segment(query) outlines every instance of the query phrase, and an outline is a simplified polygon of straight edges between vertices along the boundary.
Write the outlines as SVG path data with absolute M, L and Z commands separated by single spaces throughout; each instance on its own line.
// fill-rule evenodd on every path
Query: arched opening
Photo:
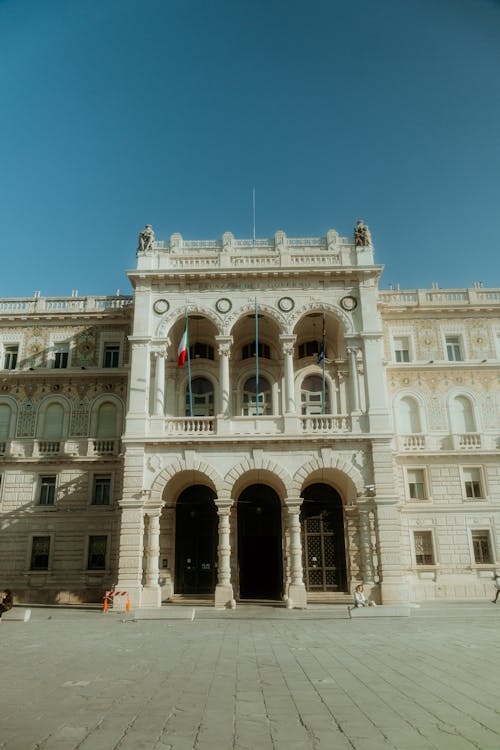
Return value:
M 53 403 L 46 408 L 44 416 L 42 433 L 42 437 L 47 440 L 59 440 L 63 437 L 64 423 L 64 409 L 62 405 L 58 403 Z
M 309 375 L 302 380 L 301 391 L 301 410 L 303 415 L 327 414 L 330 410 L 327 406 L 329 402 L 329 394 L 328 385 L 325 381 L 324 392 L 323 394 L 323 378 L 318 375 Z
M 282 546 L 281 507 L 279 497 L 271 487 L 263 484 L 253 484 L 245 489 L 240 495 L 237 505 L 239 582 L 239 595 L 241 599 L 280 599 L 282 594 Z
M 214 415 L 214 388 L 211 382 L 207 378 L 199 377 L 192 380 L 191 385 L 193 416 L 197 417 L 210 416 Z M 186 388 L 186 394 L 185 398 L 186 402 L 185 414 L 190 416 L 190 403 L 189 384 Z
M 407 435 L 422 433 L 420 416 L 418 404 L 414 398 L 406 396 L 400 399 L 398 411 L 397 420 L 400 434 Z
M 10 436 L 10 428 L 12 417 L 12 410 L 9 404 L 0 404 L 0 442 L 4 442 L 8 440 Z
M 306 488 L 302 494 L 301 521 L 304 579 L 306 590 L 312 592 L 339 592 L 347 590 L 347 579 L 343 506 L 339 493 L 329 485 L 318 483 Z
M 214 499 L 216 495 L 212 489 L 203 485 L 192 485 L 183 491 L 179 497 L 176 507 L 176 540 L 175 589 L 176 593 L 189 595 L 213 593 L 216 585 L 217 535 L 218 518 Z
M 243 415 L 250 416 L 257 415 L 270 415 L 272 412 L 272 397 L 271 386 L 266 378 L 259 377 L 258 384 L 255 376 L 246 380 L 243 390 Z
M 103 439 L 113 438 L 117 436 L 117 410 L 116 405 L 110 402 L 106 402 L 101 404 L 98 410 L 97 419 L 96 436 Z
M 454 398 L 451 403 L 451 410 L 452 432 L 457 434 L 472 433 L 476 432 L 476 424 L 474 414 L 473 406 L 470 400 L 465 396 L 459 395 Z

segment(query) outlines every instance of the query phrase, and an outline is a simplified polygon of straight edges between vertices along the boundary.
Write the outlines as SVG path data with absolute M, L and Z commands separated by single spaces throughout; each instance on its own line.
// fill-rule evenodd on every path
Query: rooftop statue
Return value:
M 155 235 L 151 225 L 147 224 L 143 230 L 139 233 L 137 252 L 142 252 L 146 253 L 153 250 L 153 244 L 155 240 Z
M 371 234 L 368 227 L 362 220 L 358 220 L 354 229 L 354 242 L 356 247 L 368 247 L 372 245 L 372 241 Z

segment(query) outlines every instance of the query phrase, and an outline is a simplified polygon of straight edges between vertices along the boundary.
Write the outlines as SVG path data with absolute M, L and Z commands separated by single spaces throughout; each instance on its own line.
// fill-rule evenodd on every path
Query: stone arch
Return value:
M 184 459 L 179 458 L 160 471 L 153 480 L 151 486 L 150 503 L 161 503 L 165 489 L 172 485 L 174 480 L 179 474 L 187 472 L 191 473 L 195 472 L 200 477 L 204 477 L 209 480 L 208 485 L 212 487 L 218 496 L 225 496 L 228 494 L 223 480 L 216 470 L 209 464 L 204 461 L 196 460 L 188 466 Z
M 155 337 L 160 339 L 167 338 L 174 324 L 179 320 L 186 316 L 186 309 L 188 315 L 193 314 L 204 316 L 214 324 L 217 329 L 217 335 L 222 335 L 224 326 L 221 316 L 209 307 L 197 305 L 193 303 L 188 303 L 186 308 L 182 309 L 177 308 L 165 314 L 159 322 L 156 329 Z
M 365 481 L 362 474 L 357 468 L 340 456 L 331 451 L 328 456 L 316 456 L 300 466 L 293 476 L 293 489 L 294 495 L 299 496 L 308 477 L 315 473 L 328 470 L 336 470 L 347 476 L 352 482 L 356 490 L 357 494 L 364 494 L 365 488 Z
M 255 312 L 255 302 L 253 301 L 242 305 L 230 315 L 225 318 L 224 325 L 224 335 L 231 335 L 231 331 L 241 318 L 249 314 Z M 278 327 L 280 335 L 287 333 L 287 320 L 277 309 L 269 305 L 260 303 L 258 308 L 259 314 L 267 315 L 275 322 Z
M 344 331 L 344 335 L 353 335 L 355 332 L 351 317 L 344 312 L 339 306 L 330 304 L 323 304 L 319 305 L 317 301 L 313 300 L 302 305 L 291 314 L 288 322 L 290 330 L 286 333 L 292 333 L 300 320 L 312 312 L 318 313 L 329 312 L 339 319 L 343 326 Z
M 252 483 L 258 480 L 259 476 L 262 480 L 262 474 L 272 475 L 279 480 L 276 484 L 276 488 L 279 494 L 284 498 L 288 496 L 292 482 L 292 478 L 285 468 L 263 454 L 258 460 L 254 456 L 250 456 L 238 464 L 232 467 L 224 477 L 224 481 L 227 494 L 233 493 L 235 487 L 242 483 L 244 475 L 252 473 L 254 476 Z

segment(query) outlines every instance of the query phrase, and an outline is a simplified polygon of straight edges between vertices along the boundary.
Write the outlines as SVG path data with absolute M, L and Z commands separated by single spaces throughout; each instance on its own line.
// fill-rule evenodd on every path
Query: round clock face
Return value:
M 283 312 L 287 312 L 291 311 L 294 307 L 294 302 L 292 298 L 288 297 L 282 297 L 278 302 L 278 306 Z
M 169 302 L 165 299 L 157 299 L 153 305 L 153 307 L 154 311 L 158 314 L 162 314 L 168 311 L 169 307 Z
M 232 307 L 232 305 L 231 301 L 227 298 L 220 298 L 216 303 L 216 309 L 221 313 L 226 313 L 230 311 Z
M 354 310 L 357 306 L 357 299 L 352 296 L 345 296 L 340 300 L 340 304 L 343 309 L 349 311 L 350 311 Z

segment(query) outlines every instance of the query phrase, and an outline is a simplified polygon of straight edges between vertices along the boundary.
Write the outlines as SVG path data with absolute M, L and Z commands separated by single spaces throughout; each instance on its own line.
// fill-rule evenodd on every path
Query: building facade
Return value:
M 133 606 L 152 607 L 179 597 L 210 597 L 219 608 L 254 599 L 284 600 L 289 607 L 306 607 L 308 601 L 343 601 L 361 581 L 379 603 L 483 597 L 490 595 L 495 577 L 500 574 L 500 470 L 499 455 L 500 289 L 381 291 L 369 231 L 359 222 L 351 239 L 331 230 L 323 238 L 288 238 L 283 231 L 266 240 L 237 240 L 229 231 L 218 241 L 186 241 L 177 233 L 166 242 L 156 242 L 150 228 L 141 233 L 135 270 L 128 271 L 133 297 L 0 300 L 0 371 L 1 585 L 13 588 L 24 601 L 98 601 L 109 588 L 127 591 Z M 186 327 L 188 360 L 181 368 L 177 362 Z

